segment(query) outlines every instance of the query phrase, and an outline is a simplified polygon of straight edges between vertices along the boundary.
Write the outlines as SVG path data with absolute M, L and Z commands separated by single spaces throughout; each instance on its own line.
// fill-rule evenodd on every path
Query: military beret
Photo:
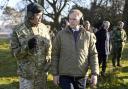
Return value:
M 37 3 L 31 3 L 27 5 L 27 12 L 29 12 L 34 13 L 32 14 L 38 13 L 42 11 L 43 11 L 43 7 Z

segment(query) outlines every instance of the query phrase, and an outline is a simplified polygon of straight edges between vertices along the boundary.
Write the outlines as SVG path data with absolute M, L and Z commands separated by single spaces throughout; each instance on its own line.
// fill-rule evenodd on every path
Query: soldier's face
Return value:
M 33 17 L 34 18 L 29 21 L 34 25 L 37 25 L 41 22 L 42 18 L 42 14 L 44 13 L 41 12 L 39 13 L 35 13 Z
M 88 29 L 90 28 L 90 23 L 88 22 L 86 22 L 86 24 L 85 28 Z

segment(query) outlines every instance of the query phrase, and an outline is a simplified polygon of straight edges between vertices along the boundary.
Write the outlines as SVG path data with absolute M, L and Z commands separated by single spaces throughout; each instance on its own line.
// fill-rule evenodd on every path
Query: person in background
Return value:
M 92 34 L 93 32 L 90 22 L 87 20 L 85 21 L 84 22 L 83 26 L 88 32 L 89 30 Z
M 61 29 L 62 30 L 63 30 L 69 26 L 69 22 L 68 22 L 67 18 L 63 18 L 61 21 L 60 25 Z
M 45 24 L 41 23 L 43 12 L 43 7 L 36 3 L 31 3 L 27 5 L 27 10 L 24 23 L 21 24 L 15 27 L 11 36 L 11 48 L 13 56 L 17 59 L 18 67 L 19 82 L 19 89 L 47 89 L 47 73 L 51 63 L 51 42 L 50 37 L 49 30 Z
M 117 64 L 117 66 L 121 67 L 120 61 L 121 59 L 121 54 L 123 50 L 124 45 L 126 41 L 127 37 L 125 30 L 123 29 L 124 25 L 125 24 L 121 21 L 119 21 L 117 25 L 117 28 L 116 26 L 114 30 L 113 28 L 111 40 L 112 40 L 112 63 L 115 68 L 116 66 L 116 62 Z
M 92 29 L 90 22 L 87 20 L 85 20 L 83 24 L 83 26 L 87 32 L 88 31 L 91 32 L 92 36 L 93 34 L 93 40 L 94 38 L 96 43 L 96 37 Z M 85 76 L 85 87 L 86 85 L 87 84 L 88 84 L 90 79 L 89 78 L 89 72 L 87 72 Z M 89 60 L 89 59 L 88 58 L 88 60 Z M 89 67 L 89 64 L 88 65 Z
M 74 9 L 70 11 L 68 17 L 69 15 L 68 21 L 69 19 L 69 27 L 68 27 L 64 30 L 59 31 L 53 43 L 52 56 L 52 69 L 53 79 L 53 83 L 58 86 L 58 85 L 63 89 L 85 89 L 85 76 L 87 72 L 88 68 L 88 62 L 91 68 L 91 86 L 96 86 L 97 82 L 97 76 L 99 73 L 99 66 L 98 62 L 97 51 L 95 45 L 95 40 L 90 32 L 85 30 L 83 27 L 81 29 L 80 23 L 82 19 L 81 19 L 83 15 L 81 11 L 77 9 Z
M 108 21 L 103 21 L 103 23 L 100 29 L 98 29 L 100 30 L 96 32 L 96 40 L 97 38 L 96 47 L 98 52 L 99 66 L 102 64 L 102 68 L 101 75 L 104 76 L 105 76 L 106 69 L 108 56 L 110 52 L 109 43 L 110 45 L 109 41 L 110 43 L 110 35 L 108 31 L 110 24 L 110 22 Z

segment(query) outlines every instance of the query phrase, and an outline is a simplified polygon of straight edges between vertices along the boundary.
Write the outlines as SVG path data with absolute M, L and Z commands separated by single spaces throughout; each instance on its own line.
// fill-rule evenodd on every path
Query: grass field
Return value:
M 18 85 L 19 85 L 18 81 L 18 77 L 16 73 L 17 64 L 15 59 L 11 56 L 9 48 L 9 44 L 8 40 L 0 40 L 0 89 L 18 89 Z M 108 61 L 107 72 L 107 76 L 103 78 L 99 78 L 99 82 L 97 86 L 98 89 L 128 89 L 128 53 L 127 55 L 128 51 L 128 45 L 127 43 L 123 52 L 123 55 L 121 63 L 122 63 L 123 67 L 113 68 L 111 62 L 111 56 Z M 60 89 L 56 87 L 55 87 L 52 82 L 52 77 L 53 76 L 49 75 L 48 80 L 48 84 L 50 89 Z M 90 89 L 88 84 L 88 88 L 86 89 Z

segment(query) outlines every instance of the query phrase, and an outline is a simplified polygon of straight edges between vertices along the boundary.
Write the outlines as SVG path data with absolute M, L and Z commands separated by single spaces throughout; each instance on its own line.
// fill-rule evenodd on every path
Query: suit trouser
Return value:
M 85 89 L 85 78 L 84 77 L 80 77 L 66 76 L 60 76 L 59 80 L 60 84 L 60 87 L 63 89 Z
M 104 54 L 98 53 L 99 65 L 99 67 L 102 63 L 102 72 L 105 72 L 106 70 L 107 63 L 108 55 Z

